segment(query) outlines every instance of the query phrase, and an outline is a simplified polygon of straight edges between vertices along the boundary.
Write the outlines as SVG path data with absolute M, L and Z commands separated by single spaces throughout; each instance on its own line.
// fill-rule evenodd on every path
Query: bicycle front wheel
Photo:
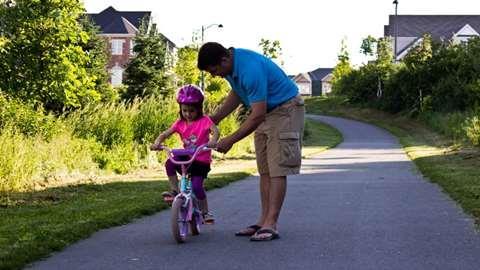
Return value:
M 178 243 L 184 243 L 186 239 L 188 232 L 189 223 L 187 220 L 188 208 L 183 207 L 184 201 L 185 203 L 185 198 L 177 197 L 173 202 L 171 210 L 171 227 L 174 238 Z

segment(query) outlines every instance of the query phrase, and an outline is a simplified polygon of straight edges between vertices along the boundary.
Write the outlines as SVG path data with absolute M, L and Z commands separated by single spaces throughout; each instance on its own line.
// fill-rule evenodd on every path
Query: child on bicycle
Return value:
M 199 146 L 206 143 L 208 148 L 214 148 L 219 137 L 219 130 L 208 116 L 203 114 L 203 107 L 204 95 L 202 91 L 199 87 L 192 85 L 185 85 L 178 90 L 176 99 L 179 104 L 180 110 L 180 119 L 174 122 L 171 127 L 159 135 L 151 147 L 152 150 L 158 150 L 164 141 L 174 133 L 178 133 L 183 143 L 184 149 L 195 149 Z M 214 224 L 214 218 L 209 210 L 205 191 L 203 185 L 203 183 L 208 174 L 212 160 L 211 155 L 211 150 L 200 152 L 189 168 L 188 171 L 191 177 L 192 190 L 199 201 L 199 206 L 202 211 L 205 224 Z M 177 172 L 181 172 L 180 166 L 175 164 L 167 159 L 165 166 L 171 189 L 172 190 L 161 193 L 166 203 L 171 203 L 176 195 L 179 193 Z

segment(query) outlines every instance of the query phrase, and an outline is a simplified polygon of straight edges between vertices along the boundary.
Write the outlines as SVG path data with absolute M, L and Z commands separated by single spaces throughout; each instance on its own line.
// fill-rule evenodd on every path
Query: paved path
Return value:
M 101 231 L 53 256 L 34 265 L 31 269 L 180 269 L 348 269 L 398 269 L 402 270 L 419 269 L 480 269 L 480 235 L 475 232 L 472 219 L 468 216 L 435 185 L 422 179 L 395 139 L 385 131 L 363 123 L 332 117 L 310 116 L 335 127 L 343 133 L 345 141 L 336 148 L 304 161 L 303 174 L 289 178 L 288 191 L 280 222 L 281 239 L 272 242 L 258 243 L 251 242 L 246 238 L 234 237 L 233 232 L 243 226 L 253 222 L 258 213 L 258 178 L 252 177 L 208 193 L 211 207 L 215 212 L 218 220 L 216 225 L 207 227 L 200 236 L 190 238 L 187 244 L 179 245 L 174 243 L 169 230 L 169 210 L 141 219 L 127 225 Z

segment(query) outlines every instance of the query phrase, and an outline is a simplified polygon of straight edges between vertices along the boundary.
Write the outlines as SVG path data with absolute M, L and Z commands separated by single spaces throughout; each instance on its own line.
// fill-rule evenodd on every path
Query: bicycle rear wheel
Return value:
M 189 225 L 187 219 L 188 209 L 183 206 L 185 199 L 181 197 L 177 197 L 173 202 L 171 210 L 171 227 L 173 236 L 177 243 L 181 243 L 185 242 L 188 233 L 188 229 Z

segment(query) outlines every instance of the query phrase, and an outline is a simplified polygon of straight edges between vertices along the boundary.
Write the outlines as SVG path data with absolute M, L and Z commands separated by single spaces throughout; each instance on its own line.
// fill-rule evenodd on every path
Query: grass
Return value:
M 142 176 L 138 172 L 130 177 L 126 176 L 108 179 L 102 178 L 87 183 L 47 188 L 41 191 L 31 192 L 6 193 L 0 194 L 0 260 L 0 269 L 20 269 L 29 263 L 45 257 L 55 251 L 59 251 L 78 240 L 86 238 L 98 230 L 131 222 L 133 219 L 153 214 L 168 207 L 161 199 L 160 193 L 168 189 L 168 185 L 165 177 L 159 177 L 158 171 L 146 171 Z M 247 155 L 242 159 L 234 159 L 230 158 L 216 160 L 206 183 L 207 190 L 222 187 L 234 181 L 242 179 L 255 172 L 255 161 L 251 155 Z M 304 155 L 311 155 L 332 147 L 340 143 L 342 138 L 337 131 L 327 125 L 307 120 L 305 142 Z
M 302 156 L 305 158 L 317 154 L 330 148 L 334 147 L 343 141 L 342 134 L 337 130 L 326 124 L 309 119 L 305 119 L 305 130 L 306 130 L 303 143 Z
M 347 106 L 343 100 L 336 98 L 331 99 L 325 98 L 312 98 L 307 101 L 307 112 L 312 113 L 334 115 L 368 122 L 387 129 L 393 134 L 398 137 L 406 152 L 424 176 L 432 182 L 437 183 L 453 199 L 458 202 L 465 211 L 473 216 L 477 224 L 480 225 L 480 149 L 467 144 L 461 144 L 451 138 L 440 135 L 419 122 L 401 115 L 393 115 L 377 110 Z
M 11 195 L 2 197 L 0 213 L 3 218 L 0 223 L 0 269 L 19 269 L 28 263 L 41 258 L 54 251 L 58 251 L 76 241 L 87 237 L 100 229 L 128 223 L 134 219 L 145 215 L 149 215 L 167 208 L 167 206 L 161 199 L 160 193 L 168 188 L 167 181 L 157 180 L 155 181 L 127 182 L 118 182 L 103 184 L 86 184 L 48 189 L 40 192 L 9 194 Z M 205 187 L 209 189 L 221 187 L 229 183 L 246 177 L 250 173 L 243 172 L 223 174 L 212 174 Z

